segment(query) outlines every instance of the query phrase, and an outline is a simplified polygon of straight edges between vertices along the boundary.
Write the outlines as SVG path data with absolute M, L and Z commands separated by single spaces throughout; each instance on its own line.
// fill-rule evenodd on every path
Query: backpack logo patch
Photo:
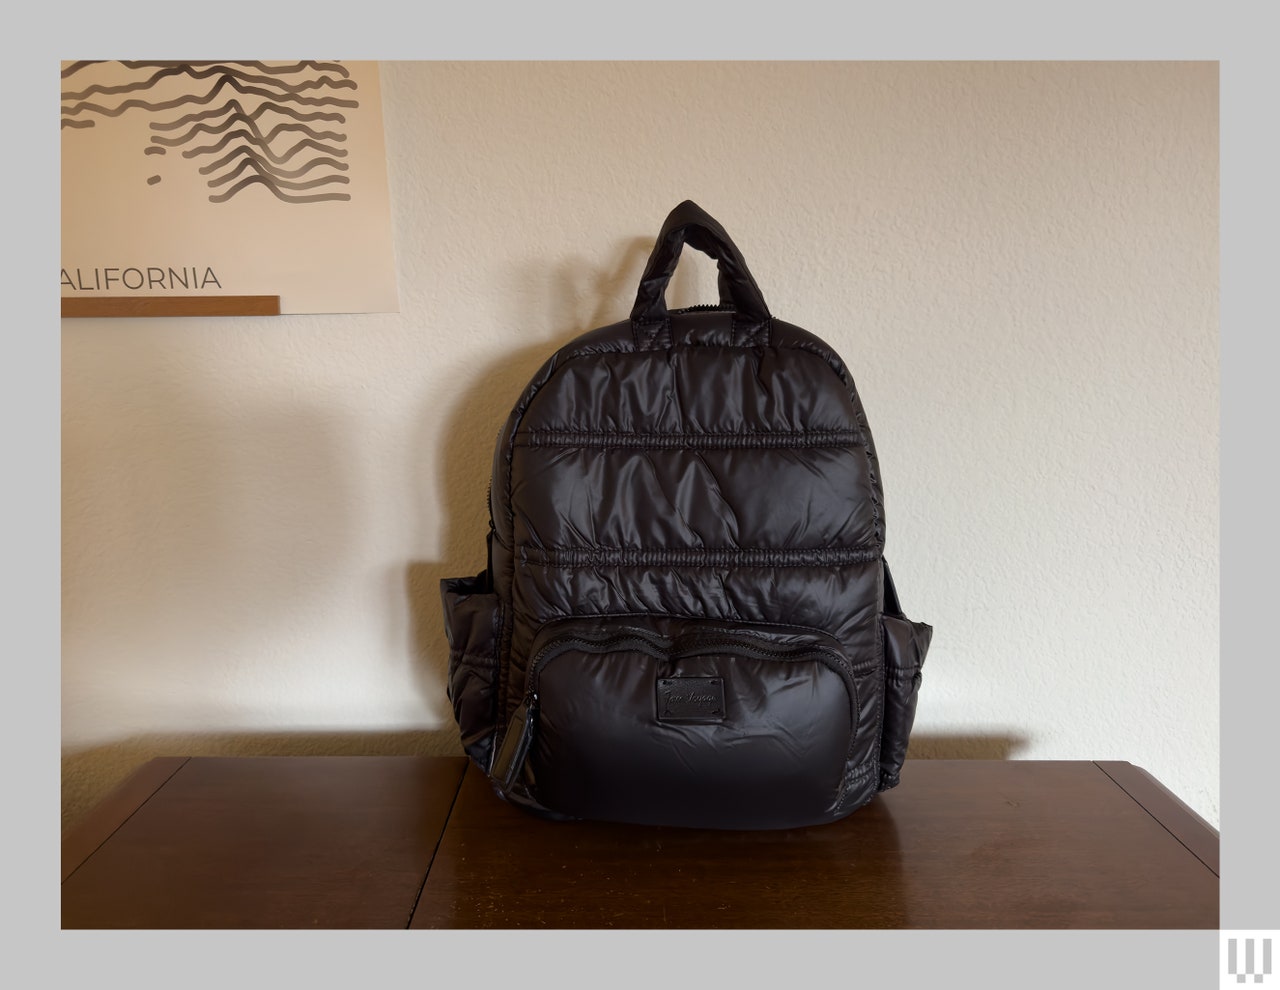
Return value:
M 723 721 L 725 715 L 724 686 L 722 677 L 665 677 L 657 679 L 657 711 L 659 721 L 695 723 L 711 723 Z

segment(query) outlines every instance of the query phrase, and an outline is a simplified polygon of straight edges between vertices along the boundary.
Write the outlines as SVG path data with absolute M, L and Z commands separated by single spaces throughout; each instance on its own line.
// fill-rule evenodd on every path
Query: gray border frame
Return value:
M 408 29 L 403 5 L 377 1 L 352 8 L 317 2 L 305 14 L 235 0 L 199 22 L 161 15 L 139 2 L 32 9 L 34 32 L 13 32 L 18 79 L 36 82 L 37 99 L 15 94 L 10 126 L 33 139 L 11 156 L 14 220 L 5 247 L 9 284 L 22 288 L 10 338 L 21 352 L 7 363 L 9 447 L 19 455 L 6 522 L 20 553 L 10 565 L 12 614 L 22 616 L 12 661 L 20 683 L 35 679 L 39 703 L 25 705 L 8 730 L 11 767 L 26 799 L 16 802 L 15 847 L 24 850 L 10 897 L 24 909 L 11 928 L 18 953 L 65 980 L 115 970 L 136 986 L 168 987 L 176 970 L 188 985 L 225 987 L 254 966 L 256 984 L 313 977 L 323 986 L 393 977 L 475 986 L 476 960 L 497 957 L 511 976 L 556 971 L 559 984 L 594 986 L 606 971 L 613 986 L 654 986 L 654 936 L 547 933 L 467 933 L 409 938 L 397 934 L 57 933 L 58 892 L 50 880 L 56 855 L 57 775 L 30 741 L 57 734 L 59 475 L 57 439 L 59 346 L 50 326 L 55 301 L 27 288 L 48 285 L 57 254 L 57 130 L 40 86 L 55 85 L 59 58 L 104 57 L 150 45 L 173 58 L 219 57 L 228 51 L 267 59 L 340 48 L 342 57 L 372 59 L 821 59 L 1220 60 L 1222 183 L 1222 794 L 1222 923 L 1231 929 L 1277 928 L 1272 766 L 1278 674 L 1266 621 L 1273 612 L 1271 554 L 1277 534 L 1269 465 L 1276 389 L 1261 341 L 1274 333 L 1277 211 L 1274 96 L 1280 72 L 1254 4 L 1078 3 L 1061 7 L 993 3 L 851 10 L 813 1 L 766 9 L 736 25 L 734 7 L 652 3 L 625 19 L 606 16 L 594 2 L 513 4 L 500 16 L 481 6 L 432 13 L 430 27 Z M 971 932 L 662 935 L 662 950 L 678 957 L 690 984 L 709 981 L 773 987 L 816 982 L 831 974 L 916 987 L 952 987 L 970 975 L 984 987 L 1211 987 L 1219 964 L 1217 932 Z

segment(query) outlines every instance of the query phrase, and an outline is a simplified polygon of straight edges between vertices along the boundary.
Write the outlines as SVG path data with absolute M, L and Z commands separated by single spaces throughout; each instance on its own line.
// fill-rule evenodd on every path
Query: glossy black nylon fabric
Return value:
M 730 347 L 731 313 L 702 311 L 669 317 L 674 343 L 660 351 L 635 349 L 632 324 L 624 322 L 591 334 L 553 356 L 523 395 L 500 438 L 494 471 L 494 581 L 498 597 L 512 601 L 503 633 L 506 668 L 499 722 L 504 722 L 523 698 L 531 645 L 542 624 L 570 615 L 645 613 L 791 624 L 830 630 L 851 656 L 871 661 L 861 679 L 865 701 L 847 777 L 863 780 L 858 799 L 875 793 L 883 662 L 879 629 L 883 509 L 870 435 L 855 391 L 838 357 L 821 341 L 800 329 L 774 320 L 768 344 Z

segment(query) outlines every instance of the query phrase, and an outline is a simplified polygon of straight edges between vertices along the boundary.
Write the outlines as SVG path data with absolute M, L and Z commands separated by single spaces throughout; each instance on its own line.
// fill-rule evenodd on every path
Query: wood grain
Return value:
M 1218 928 L 1218 879 L 1169 830 L 1092 762 L 910 760 L 899 785 L 839 823 L 779 832 L 727 832 L 540 820 L 498 800 L 482 776 L 469 768 L 412 921 L 412 928 L 956 928 L 961 929 Z
M 105 317 L 156 317 L 280 315 L 280 297 L 275 295 L 205 295 L 201 296 L 119 296 L 61 297 L 61 317 L 66 318 Z
M 445 824 L 466 762 L 463 758 L 353 756 L 326 757 L 191 758 L 62 884 L 62 928 L 234 929 L 245 928 L 405 928 Z

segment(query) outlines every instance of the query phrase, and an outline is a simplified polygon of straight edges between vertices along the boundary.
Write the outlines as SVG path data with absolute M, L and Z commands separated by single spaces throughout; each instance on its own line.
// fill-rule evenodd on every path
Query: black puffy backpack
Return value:
M 668 215 L 644 271 L 630 318 L 579 336 L 550 357 L 523 391 L 497 440 L 489 498 L 488 566 L 480 575 L 441 582 L 449 646 L 448 691 L 465 751 L 503 798 L 543 817 L 730 829 L 796 828 L 839 820 L 899 782 L 932 628 L 903 616 L 885 558 L 886 517 L 875 448 L 853 380 L 840 358 L 822 339 L 772 316 L 740 253 L 718 222 L 689 200 Z M 715 258 L 721 303 L 668 311 L 663 296 L 685 243 Z

